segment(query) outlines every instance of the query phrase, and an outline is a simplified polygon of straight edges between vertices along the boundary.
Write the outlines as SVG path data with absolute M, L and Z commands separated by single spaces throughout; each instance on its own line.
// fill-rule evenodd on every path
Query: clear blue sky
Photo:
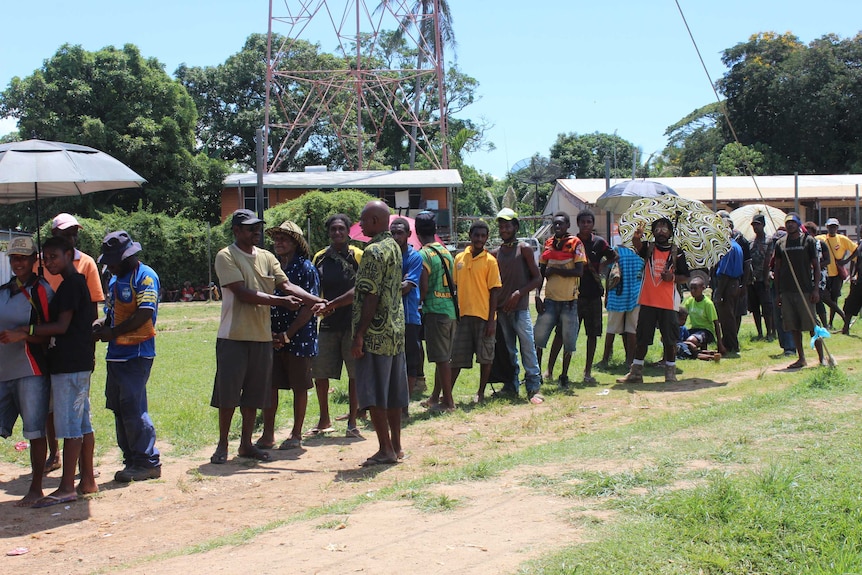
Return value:
M 577 2 L 570 0 L 540 0 L 536 2 L 449 0 L 457 43 L 457 61 L 463 71 L 479 80 L 479 101 L 461 114 L 467 118 L 485 118 L 493 127 L 487 134 L 497 147 L 495 152 L 474 154 L 466 159 L 482 171 L 501 177 L 517 161 L 537 153 L 547 155 L 558 133 L 616 132 L 649 154 L 665 147 L 664 129 L 714 98 L 674 0 Z M 269 3 L 265 0 L 210 0 L 204 3 L 187 0 L 149 0 L 145 2 L 34 0 L 4 3 L 0 47 L 0 88 L 5 88 L 12 77 L 30 75 L 66 41 L 94 51 L 107 45 L 136 44 L 145 57 L 157 57 L 171 74 L 181 62 L 194 66 L 218 65 L 238 50 L 250 33 L 267 31 Z M 714 81 L 724 73 L 720 52 L 761 31 L 792 32 L 806 43 L 829 32 L 850 38 L 862 29 L 862 3 L 858 0 L 679 0 Z M 324 50 L 331 50 L 336 42 L 328 32 L 315 39 L 311 30 L 304 38 L 320 40 Z M 0 120 L 0 134 L 15 127 L 7 120 Z M 329 0 L 330 7 L 343 6 L 347 0 Z M 276 0 L 275 5 L 283 11 L 284 0 Z

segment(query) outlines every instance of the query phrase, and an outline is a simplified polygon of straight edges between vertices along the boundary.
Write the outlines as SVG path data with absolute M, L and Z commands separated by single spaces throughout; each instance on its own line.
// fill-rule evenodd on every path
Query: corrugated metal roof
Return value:
M 343 188 L 349 189 L 380 188 L 431 187 L 461 187 L 463 183 L 457 170 L 443 170 L 356 171 L 308 172 L 281 172 L 264 174 L 263 180 L 265 188 L 321 189 Z M 241 174 L 230 174 L 223 181 L 224 187 L 247 186 L 256 186 L 257 176 L 254 172 Z
M 795 193 L 794 175 L 757 176 L 755 180 L 747 176 L 722 176 L 716 178 L 716 198 L 718 202 L 750 203 L 761 201 L 761 196 L 766 201 L 793 200 Z M 862 186 L 862 175 L 853 174 L 849 175 L 798 175 L 799 198 L 803 200 L 850 200 L 855 198 L 857 185 Z M 713 177 L 678 177 L 676 178 L 646 178 L 670 186 L 682 197 L 711 203 L 713 195 Z M 605 179 L 558 179 L 556 185 L 584 202 L 595 205 L 596 199 L 606 190 Z M 611 180 L 611 186 L 624 180 Z

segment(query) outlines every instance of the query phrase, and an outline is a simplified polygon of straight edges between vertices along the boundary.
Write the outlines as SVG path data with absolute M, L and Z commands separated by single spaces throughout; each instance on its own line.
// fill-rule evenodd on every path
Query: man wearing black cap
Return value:
M 778 287 L 776 304 L 782 308 L 783 328 L 792 333 L 798 357 L 797 361 L 789 365 L 787 369 L 797 369 L 805 366 L 806 362 L 802 340 L 802 331 L 806 330 L 813 334 L 815 325 L 815 305 L 819 300 L 819 289 L 812 278 L 820 278 L 820 263 L 817 253 L 817 239 L 803 232 L 801 218 L 795 213 L 789 213 L 785 219 L 786 235 L 775 244 L 774 267 L 774 281 Z M 817 338 L 815 344 L 821 365 L 824 363 L 822 339 Z
M 264 461 L 272 459 L 268 453 L 253 444 L 251 439 L 257 411 L 269 407 L 271 399 L 272 345 L 270 306 L 277 306 L 298 309 L 300 302 L 310 305 L 323 301 L 289 282 L 276 257 L 271 253 L 257 247 L 262 237 L 263 223 L 251 210 L 239 209 L 232 214 L 231 225 L 235 242 L 217 253 L 215 267 L 223 292 L 221 318 L 217 336 L 216 351 L 217 366 L 211 405 L 219 410 L 219 443 L 210 461 L 215 464 L 226 463 L 228 455 L 228 437 L 234 411 L 239 406 L 242 420 L 239 456 Z M 286 295 L 273 295 L 276 287 Z
M 106 389 L 107 407 L 114 412 L 118 444 L 123 454 L 124 469 L 115 473 L 115 480 L 124 483 L 159 478 L 161 474 L 160 452 L 155 445 L 156 435 L 153 422 L 149 415 L 146 387 L 155 355 L 155 325 L 158 311 L 159 277 L 153 269 L 139 261 L 140 243 L 134 242 L 125 230 L 107 234 L 102 243 L 99 263 L 106 266 L 111 275 L 106 296 L 106 317 L 94 325 L 94 337 L 108 343 Z

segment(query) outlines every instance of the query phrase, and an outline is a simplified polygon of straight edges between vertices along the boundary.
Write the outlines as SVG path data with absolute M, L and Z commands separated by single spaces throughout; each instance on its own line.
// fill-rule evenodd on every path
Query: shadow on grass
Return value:
M 676 375 L 680 381 L 673 383 L 667 383 L 663 381 L 663 375 L 656 375 L 657 381 L 653 382 L 648 381 L 653 377 L 645 373 L 646 382 L 639 384 L 634 384 L 616 383 L 610 388 L 617 390 L 625 390 L 631 393 L 642 391 L 673 392 L 686 392 L 716 387 L 722 387 L 727 385 L 727 382 L 718 382 L 710 379 L 702 378 L 686 378 L 681 374 Z

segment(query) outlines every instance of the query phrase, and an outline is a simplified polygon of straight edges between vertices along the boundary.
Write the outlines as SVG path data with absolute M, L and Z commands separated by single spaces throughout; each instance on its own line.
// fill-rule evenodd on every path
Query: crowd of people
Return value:
M 489 251 L 490 226 L 480 219 L 471 223 L 467 248 L 454 256 L 437 240 L 436 214 L 425 210 L 416 216 L 413 229 L 406 218 L 391 218 L 386 203 L 372 200 L 362 210 L 359 224 L 370 241 L 363 251 L 349 244 L 350 216 L 335 213 L 324 222 L 331 244 L 313 255 L 300 227 L 289 220 L 269 229 L 251 210 L 239 209 L 230 216 L 234 242 L 216 255 L 215 268 L 223 294 L 216 346 L 216 367 L 211 404 L 218 412 L 218 441 L 209 462 L 219 465 L 229 461 L 229 434 L 237 407 L 242 421 L 237 456 L 267 462 L 272 449 L 300 449 L 306 437 L 334 432 L 333 420 L 347 420 L 347 438 L 362 438 L 356 420 L 369 414 L 379 446 L 361 465 L 392 465 L 405 457 L 400 430 L 412 395 L 424 392 L 424 359 L 434 365 L 433 388 L 420 406 L 442 414 L 456 409 L 452 391 L 462 371 L 480 365 L 475 401 L 484 402 L 488 383 L 503 383 L 495 395 L 519 397 L 522 383 L 529 403 L 542 404 L 541 385 L 552 378 L 559 352 L 564 353 L 558 384 L 568 387 L 570 362 L 583 324 L 587 340 L 581 383 L 596 384 L 593 369 L 609 369 L 616 335 L 622 338 L 627 372 L 617 383 L 643 383 L 646 354 L 659 331 L 665 382 L 677 382 L 676 359 L 718 360 L 741 351 L 738 335 L 742 316 L 751 310 L 759 339 L 778 340 L 785 353 L 796 358 L 789 370 L 806 366 L 802 332 L 814 334 L 819 364 L 828 365 L 818 329 L 831 329 L 837 314 L 845 335 L 862 307 L 858 265 L 861 247 L 839 232 L 837 219 L 826 221 L 827 234 L 817 235 L 817 226 L 790 213 L 776 235 L 766 236 L 764 215 L 754 215 L 752 242 L 735 230 L 728 214 L 720 212 L 732 247 L 713 270 L 689 270 L 685 253 L 673 243 L 674 224 L 664 216 L 649 222 L 651 241 L 643 224 L 634 231 L 632 246 L 613 246 L 594 232 L 595 215 L 587 209 L 576 215 L 577 235 L 570 234 L 570 214 L 555 212 L 552 233 L 537 256 L 519 237 L 519 215 L 506 207 L 495 216 L 500 245 Z M 95 260 L 75 248 L 80 223 L 70 214 L 59 214 L 52 224 L 53 237 L 45 242 L 40 261 L 32 238 L 20 237 L 10 243 L 8 253 L 14 278 L 0 289 L 0 434 L 7 437 L 19 415 L 31 447 L 32 483 L 19 505 L 40 508 L 67 502 L 99 490 L 93 472 L 94 432 L 90 422 L 89 383 L 95 360 L 95 341 L 107 342 L 106 406 L 113 411 L 124 466 L 113 478 L 123 483 L 161 477 L 161 463 L 153 424 L 148 412 L 146 387 L 155 354 L 155 330 L 159 298 L 159 275 L 139 260 L 140 245 L 122 230 L 104 236 L 98 261 L 111 275 L 103 291 Z M 329 380 L 341 378 L 343 367 L 348 374 L 349 412 L 332 419 L 329 408 Z M 284 441 L 275 439 L 280 389 L 293 391 L 293 425 Z M 308 393 L 314 387 L 321 415 L 312 429 L 304 430 Z M 42 491 L 42 476 L 62 468 L 61 486 L 47 496 Z M 593 365 L 607 310 L 607 326 L 601 360 Z M 849 279 L 852 287 L 843 308 L 837 306 L 843 285 Z M 264 414 L 259 438 L 253 438 L 258 410 Z M 274 253 L 259 247 L 264 233 L 272 240 Z M 548 369 L 542 373 L 543 353 L 550 343 Z M 530 307 L 531 291 L 537 316 L 533 323 Z M 422 248 L 416 250 L 409 240 L 415 234 Z M 56 438 L 64 440 L 61 460 Z M 106 314 L 97 319 L 102 301 Z

